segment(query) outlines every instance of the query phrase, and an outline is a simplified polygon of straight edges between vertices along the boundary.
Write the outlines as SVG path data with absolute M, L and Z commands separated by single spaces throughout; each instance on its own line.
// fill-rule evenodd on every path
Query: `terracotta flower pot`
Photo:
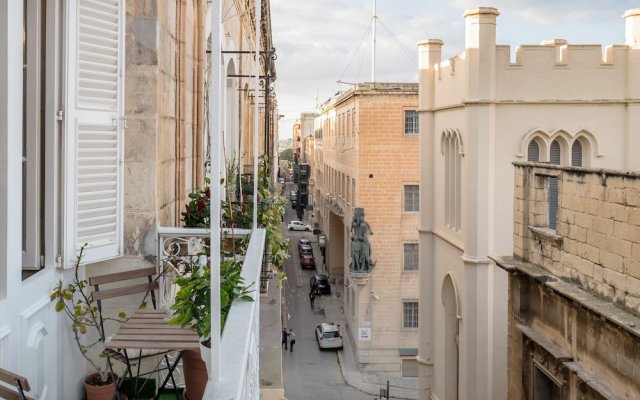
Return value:
M 206 365 L 202 359 L 199 351 L 193 350 L 188 350 L 183 353 L 182 361 L 185 384 L 184 398 L 190 400 L 201 400 L 203 397 L 207 382 L 208 376 Z
M 109 400 L 113 399 L 115 393 L 116 387 L 116 383 L 119 377 L 115 376 L 115 381 L 106 384 L 101 385 L 97 385 L 94 383 L 100 380 L 99 373 L 95 373 L 86 377 L 84 381 L 84 385 L 85 387 L 87 400 Z

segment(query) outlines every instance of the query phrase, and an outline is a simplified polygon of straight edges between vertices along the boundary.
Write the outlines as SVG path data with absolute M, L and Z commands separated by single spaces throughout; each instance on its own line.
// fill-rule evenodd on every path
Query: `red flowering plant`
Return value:
M 182 215 L 185 227 L 191 227 L 208 228 L 210 225 L 210 190 L 208 186 L 205 190 L 199 189 L 187 195 L 190 199 L 189 203 L 185 205 L 185 212 L 182 212 Z

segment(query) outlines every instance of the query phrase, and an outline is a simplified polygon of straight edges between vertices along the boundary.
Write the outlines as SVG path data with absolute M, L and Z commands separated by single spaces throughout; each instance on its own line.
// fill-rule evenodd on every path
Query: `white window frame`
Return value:
M 410 136 L 419 135 L 419 113 L 415 110 L 404 110 L 404 134 Z
M 42 106 L 45 94 L 43 76 L 42 72 L 46 64 L 46 35 L 42 30 L 47 28 L 43 21 L 46 17 L 46 3 L 38 0 L 24 0 L 25 11 L 24 20 L 26 24 L 26 62 L 23 69 L 23 122 L 23 128 L 22 183 L 23 187 L 22 214 L 22 270 L 38 270 L 44 267 L 43 243 L 44 199 L 44 192 L 43 187 L 45 170 L 43 165 L 44 153 L 44 132 L 45 127 Z
M 419 329 L 419 304 L 418 300 L 402 300 L 402 325 L 403 329 Z M 411 304 L 411 305 L 416 304 L 415 311 L 415 321 L 408 321 L 406 317 L 407 310 L 407 306 Z
M 403 212 L 408 213 L 416 213 L 420 211 L 419 207 L 420 197 L 419 199 L 420 193 L 419 184 L 403 184 Z M 409 188 L 413 188 L 413 187 L 417 188 L 417 191 L 411 193 L 413 199 L 411 202 L 411 207 L 408 207 L 407 200 L 408 202 L 408 192 Z

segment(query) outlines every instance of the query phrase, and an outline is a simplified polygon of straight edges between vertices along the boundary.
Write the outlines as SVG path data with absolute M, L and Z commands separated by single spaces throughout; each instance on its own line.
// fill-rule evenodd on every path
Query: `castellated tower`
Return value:
M 520 355 L 508 351 L 508 274 L 495 264 L 490 257 L 514 252 L 522 243 L 514 240 L 513 202 L 514 196 L 514 161 L 536 161 L 576 167 L 640 170 L 640 81 L 640 9 L 625 12 L 626 33 L 623 44 L 605 46 L 569 43 L 560 37 L 532 45 L 521 45 L 515 49 L 495 43 L 499 12 L 495 8 L 479 7 L 465 12 L 465 50 L 449 59 L 441 59 L 444 42 L 435 38 L 418 43 L 420 59 L 419 73 L 421 202 L 420 231 L 420 320 L 419 381 L 420 399 L 431 394 L 438 398 L 485 399 L 506 399 L 510 378 L 507 365 Z

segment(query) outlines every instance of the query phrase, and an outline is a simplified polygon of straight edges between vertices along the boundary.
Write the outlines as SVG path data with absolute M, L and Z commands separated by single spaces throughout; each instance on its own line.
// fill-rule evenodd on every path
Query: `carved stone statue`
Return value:
M 351 227 L 351 256 L 352 260 L 349 269 L 355 272 L 369 272 L 374 265 L 371 259 L 371 250 L 368 236 L 373 233 L 370 228 L 369 224 L 364 219 L 364 208 L 355 208 Z

